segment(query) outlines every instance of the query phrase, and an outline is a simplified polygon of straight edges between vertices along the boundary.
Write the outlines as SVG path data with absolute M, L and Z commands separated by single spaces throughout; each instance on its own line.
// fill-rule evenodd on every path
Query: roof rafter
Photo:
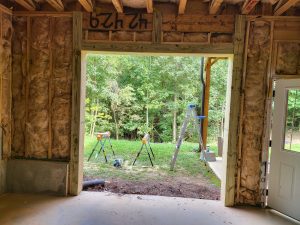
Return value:
M 246 0 L 243 5 L 242 8 L 241 13 L 244 14 L 249 14 L 251 11 L 257 4 L 260 0 Z
M 179 0 L 179 3 L 178 14 L 184 14 L 185 12 L 187 1 L 188 0 Z
M 58 11 L 64 11 L 64 6 L 61 0 L 47 0 L 48 3 L 54 8 Z
M 153 13 L 153 0 L 146 0 L 147 8 L 147 13 Z
M 31 11 L 35 11 L 36 9 L 36 7 L 33 1 L 31 0 L 16 0 L 14 1 L 28 10 Z
M 296 4 L 299 0 L 288 0 L 286 3 L 282 4 L 282 1 L 279 2 L 274 11 L 275 11 L 274 14 L 275 16 L 279 16 L 281 15 L 285 12 L 290 8 Z M 277 7 L 278 6 L 280 7 Z
M 120 0 L 112 0 L 112 2 L 118 13 L 123 13 L 124 12 L 123 7 L 122 1 Z
M 211 14 L 216 14 L 218 11 L 223 1 L 224 0 L 212 0 L 210 5 L 209 12 Z
M 93 12 L 93 6 L 94 8 L 92 0 L 78 0 L 79 2 L 82 6 L 87 12 Z

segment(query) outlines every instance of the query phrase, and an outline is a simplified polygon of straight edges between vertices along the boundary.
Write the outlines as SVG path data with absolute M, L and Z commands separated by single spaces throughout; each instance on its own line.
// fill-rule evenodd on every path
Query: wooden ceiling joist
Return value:
M 288 0 L 286 3 L 282 4 L 280 3 L 283 1 L 278 2 L 278 5 L 279 7 L 276 6 L 274 14 L 275 16 L 279 16 L 283 14 L 285 12 L 290 8 L 296 4 L 299 0 Z
M 123 13 L 124 12 L 123 7 L 122 1 L 120 0 L 112 0 L 112 2 L 118 13 Z
M 82 6 L 87 12 L 93 12 L 93 5 L 92 0 L 79 0 L 79 2 Z
M 223 1 L 224 0 L 212 0 L 211 5 L 210 3 L 209 13 L 212 14 L 216 14 L 218 11 Z
M 31 0 L 16 0 L 14 1 L 28 10 L 31 11 L 35 11 L 36 9 L 36 7 L 33 1 Z
M 179 0 L 179 3 L 178 14 L 184 14 L 185 12 L 187 1 L 188 0 Z
M 61 0 L 47 0 L 48 3 L 54 8 L 58 11 L 64 11 L 64 6 Z
M 147 13 L 153 13 L 153 0 L 146 0 L 147 6 Z
M 243 5 L 242 8 L 241 13 L 244 14 L 249 14 L 254 7 L 256 6 L 259 1 L 260 0 L 246 0 Z

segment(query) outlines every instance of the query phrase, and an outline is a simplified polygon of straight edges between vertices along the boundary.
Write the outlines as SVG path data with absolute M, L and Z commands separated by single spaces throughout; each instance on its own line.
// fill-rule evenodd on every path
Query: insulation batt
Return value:
M 11 43 L 12 29 L 11 16 L 5 13 L 2 13 L 1 21 L 2 31 L 1 35 L 0 56 L 0 63 L 1 61 L 0 70 L 0 74 L 2 86 L 1 93 L 2 98 L 1 101 L 1 125 L 3 129 L 3 158 L 7 158 L 10 156 L 11 142 L 11 115 L 10 111 L 11 105 L 11 93 L 10 89 L 11 83 Z
M 18 17 L 14 16 L 14 23 L 15 30 L 13 40 L 14 45 L 13 52 L 13 81 L 12 85 L 13 101 L 12 114 L 13 112 L 13 141 L 12 145 L 13 157 L 21 157 L 41 159 L 47 158 L 68 160 L 70 156 L 71 124 L 72 90 L 72 84 L 73 60 L 72 51 L 73 47 L 72 40 L 72 18 L 66 17 L 38 17 L 31 16 L 30 19 L 26 17 Z M 28 24 L 30 27 L 30 32 L 28 35 L 27 30 Z
M 13 57 L 12 66 L 13 70 L 12 79 L 12 115 L 13 119 L 12 124 L 12 157 L 23 157 L 25 154 L 25 120 L 26 112 L 24 109 L 26 108 L 25 95 L 26 74 L 27 52 L 27 22 L 26 18 L 22 17 L 13 17 L 14 30 L 13 41 Z
M 260 168 L 261 160 L 262 142 L 263 140 L 265 103 L 267 95 L 267 81 L 270 41 L 270 22 L 257 21 L 255 22 L 251 22 L 250 26 L 248 50 L 247 57 L 247 65 L 245 81 L 244 97 L 244 109 L 242 129 L 242 142 L 241 171 L 240 196 L 239 202 L 241 203 L 257 205 L 260 201 L 260 194 L 259 190 L 260 184 Z

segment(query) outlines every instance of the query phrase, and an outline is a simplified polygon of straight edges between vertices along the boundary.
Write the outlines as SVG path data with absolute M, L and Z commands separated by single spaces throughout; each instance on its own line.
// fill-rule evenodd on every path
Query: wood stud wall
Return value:
M 60 17 L 48 16 L 14 16 L 13 19 L 15 30 L 13 37 L 13 74 L 12 85 L 13 99 L 12 114 L 13 118 L 12 149 L 12 156 L 16 158 L 21 157 L 43 159 L 60 159 L 65 160 L 70 158 L 71 113 L 72 77 L 72 18 L 71 13 Z
M 295 17 L 288 18 L 278 17 L 265 17 L 261 18 L 249 17 L 248 22 L 245 48 L 244 71 L 242 89 L 242 95 L 240 115 L 239 143 L 238 148 L 237 171 L 237 176 L 236 203 L 243 204 L 259 205 L 264 204 L 266 184 L 261 182 L 266 176 L 265 172 L 268 159 L 268 154 L 270 135 L 270 123 L 272 107 L 272 100 L 273 80 L 295 78 L 300 78 L 300 38 L 299 34 L 300 26 L 300 19 Z
M 12 30 L 12 26 L 11 19 L 12 21 L 12 16 L 10 11 L 4 8 L 0 7 L 0 132 L 2 133 L 0 136 L 2 140 L 0 141 L 1 145 L 0 150 L 2 154 L 0 154 L 0 159 L 7 159 L 10 157 L 11 149 L 11 95 L 12 97 L 11 90 L 11 78 L 12 74 L 11 63 L 11 46 Z

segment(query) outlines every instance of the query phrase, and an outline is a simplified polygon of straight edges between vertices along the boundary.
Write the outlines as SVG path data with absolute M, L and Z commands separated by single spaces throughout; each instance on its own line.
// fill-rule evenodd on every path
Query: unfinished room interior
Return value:
M 242 224 L 269 225 L 300 224 L 300 0 L 295 0 L 0 0 L 0 225 L 56 225 L 97 224 L 110 225 L 117 224 L 194 225 Z M 198 57 L 205 59 L 202 70 L 205 78 L 204 85 L 209 85 L 210 68 L 216 60 L 227 60 L 227 80 L 225 116 L 223 127 L 222 158 L 217 167 L 211 166 L 214 173 L 220 177 L 220 200 L 175 197 L 155 195 L 113 193 L 108 190 L 100 191 L 84 191 L 84 164 L 87 160 L 84 151 L 86 128 L 85 122 L 88 57 L 92 54 L 127 56 L 131 55 L 152 57 L 165 56 Z M 178 142 L 172 144 L 173 157 L 167 160 L 168 173 L 172 175 L 178 171 L 177 163 L 183 153 L 180 149 L 184 125 L 180 123 L 177 130 Z M 200 152 L 194 153 L 198 162 L 206 165 L 207 143 L 207 129 L 202 129 L 198 143 Z M 209 94 L 202 92 L 204 107 L 200 116 L 202 127 L 209 127 L 211 115 L 207 99 Z M 113 128 L 105 133 L 98 133 L 93 143 L 115 135 Z M 147 147 L 151 138 L 151 132 L 141 139 L 152 163 Z M 156 143 L 151 143 L 155 154 L 154 165 L 160 157 L 155 148 Z M 123 162 L 116 159 L 112 168 L 120 166 Z M 132 170 L 139 169 L 140 157 Z M 173 86 L 171 79 L 165 78 L 167 84 Z M 105 162 L 99 160 L 97 166 L 102 167 Z

